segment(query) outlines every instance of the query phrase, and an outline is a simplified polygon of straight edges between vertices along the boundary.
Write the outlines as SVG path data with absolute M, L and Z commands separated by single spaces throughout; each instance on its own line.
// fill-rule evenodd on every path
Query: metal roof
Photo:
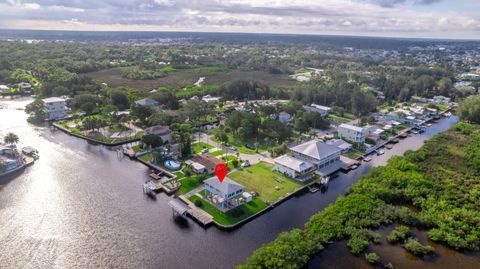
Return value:
M 325 143 L 315 140 L 311 140 L 311 141 L 298 145 L 290 149 L 292 150 L 292 151 L 306 155 L 316 159 L 319 160 L 337 153 L 342 151 L 341 150 L 341 149 L 335 146 L 329 145 Z
M 305 171 L 312 168 L 314 166 L 311 164 L 303 161 L 293 157 L 285 155 L 279 157 L 274 159 L 275 163 L 277 163 L 284 166 L 294 170 L 294 171 L 301 172 Z
M 232 180 L 227 177 L 226 176 L 222 182 L 220 182 L 216 177 L 212 177 L 212 178 L 205 180 L 204 183 L 209 185 L 225 194 L 231 194 L 244 189 L 244 186 Z

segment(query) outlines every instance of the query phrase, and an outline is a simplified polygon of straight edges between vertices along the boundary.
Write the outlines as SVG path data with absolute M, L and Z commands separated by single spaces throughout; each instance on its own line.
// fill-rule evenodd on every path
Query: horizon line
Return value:
M 189 33 L 212 34 L 235 34 L 258 35 L 287 36 L 292 36 L 331 37 L 373 38 L 395 39 L 404 40 L 408 39 L 422 41 L 451 41 L 476 42 L 480 41 L 480 37 L 476 38 L 459 38 L 437 37 L 417 37 L 397 36 L 389 35 L 381 36 L 383 35 L 357 34 L 339 34 L 331 33 L 327 34 L 313 33 L 286 33 L 264 32 L 240 32 L 230 31 L 232 32 L 224 31 L 195 31 L 173 30 L 118 30 L 114 29 L 110 30 L 98 30 L 92 29 L 88 30 L 80 29 L 39 29 L 17 28 L 0 28 L 0 31 L 29 31 L 48 32 L 46 31 L 55 32 L 82 32 L 86 33 L 91 32 L 99 33 L 103 32 L 114 33 L 136 33 L 134 32 L 143 33 Z

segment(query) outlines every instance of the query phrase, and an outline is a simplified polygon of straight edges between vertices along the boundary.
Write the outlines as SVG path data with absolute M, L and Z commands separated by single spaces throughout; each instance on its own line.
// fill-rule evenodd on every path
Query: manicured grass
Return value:
M 228 175 L 229 178 L 245 186 L 246 191 L 254 191 L 258 193 L 260 199 L 266 202 L 274 202 L 287 194 L 292 192 L 303 185 L 302 184 L 294 180 L 287 177 L 280 173 L 272 171 L 273 165 L 263 162 L 251 166 L 242 170 L 235 171 Z M 280 190 L 275 190 L 277 185 Z M 279 181 L 275 180 L 279 178 Z
M 328 119 L 332 121 L 336 121 L 340 123 L 347 123 L 351 121 L 350 119 L 342 117 L 335 115 L 331 114 L 327 116 L 327 120 Z
M 153 157 L 152 153 L 148 153 L 139 157 L 138 158 L 146 162 L 149 162 Z
M 248 154 L 253 155 L 259 153 L 254 149 L 250 149 L 244 146 L 247 144 L 251 144 L 254 145 L 254 140 L 253 142 L 249 142 L 241 141 L 235 138 L 230 134 L 228 136 L 228 141 L 227 146 L 235 146 L 237 152 L 245 154 Z M 268 151 L 269 147 L 275 146 L 273 145 L 259 144 L 258 152 Z M 221 143 L 214 137 L 212 137 L 212 140 L 218 143 Z M 210 130 L 210 133 L 215 134 L 215 130 Z
M 267 207 L 267 204 L 255 197 L 253 197 L 252 201 L 248 203 L 243 204 L 234 209 L 224 213 L 219 210 L 209 203 L 201 198 L 195 195 L 193 195 L 188 199 L 193 202 L 197 201 L 201 201 L 201 209 L 205 211 L 211 215 L 217 223 L 224 225 L 233 225 L 246 218 L 257 213 L 263 209 Z
M 190 176 L 192 177 L 187 177 L 180 180 L 179 181 L 181 184 L 179 191 L 180 194 L 185 194 L 201 185 L 203 183 L 200 178 L 200 176 Z
M 342 154 L 349 158 L 354 159 L 355 159 L 363 155 L 365 153 L 361 151 L 356 149 L 354 149 L 350 151 L 344 154 Z
M 211 153 L 209 153 L 213 156 L 220 156 L 226 153 L 226 152 L 222 150 L 218 150 L 216 151 L 215 151 Z
M 178 171 L 174 172 L 174 173 L 178 180 L 179 179 L 180 179 L 184 177 L 185 176 L 183 172 L 179 171 Z
M 198 154 L 199 153 L 205 148 L 211 149 L 214 148 L 214 147 L 210 145 L 203 142 L 200 142 L 192 144 L 192 148 L 194 152 L 194 153 Z

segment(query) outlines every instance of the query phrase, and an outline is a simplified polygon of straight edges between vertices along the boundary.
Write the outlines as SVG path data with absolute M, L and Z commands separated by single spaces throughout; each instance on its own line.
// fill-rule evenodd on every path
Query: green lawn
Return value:
M 211 149 L 214 148 L 214 147 L 210 145 L 203 142 L 200 142 L 192 144 L 192 148 L 195 154 L 197 154 L 199 153 L 205 148 Z
M 181 184 L 179 191 L 180 194 L 185 194 L 190 191 L 196 188 L 202 184 L 203 183 L 201 180 L 200 176 L 196 175 L 195 176 L 187 177 L 184 178 L 179 180 L 179 181 Z
M 250 141 L 241 141 L 230 134 L 228 134 L 228 141 L 227 146 L 235 146 L 237 152 L 245 154 L 248 154 L 253 155 L 259 153 L 254 149 L 250 149 L 245 146 L 248 144 L 255 145 L 255 141 L 254 140 Z M 269 145 L 264 143 L 259 143 L 259 146 L 258 151 L 261 152 L 266 151 L 271 147 L 276 145 L 273 144 Z M 218 143 L 221 143 L 214 137 L 212 137 L 212 140 Z M 215 130 L 210 130 L 210 133 L 215 134 Z
M 218 150 L 216 151 L 215 151 L 209 154 L 211 154 L 211 155 L 216 157 L 219 156 L 220 156 L 226 153 L 226 152 L 222 150 Z
M 342 117 L 335 115 L 331 114 L 327 116 L 327 120 L 328 119 L 332 121 L 336 121 L 340 123 L 347 123 L 351 121 L 350 119 Z
M 363 155 L 365 153 L 361 151 L 356 149 L 354 149 L 350 151 L 342 155 L 344 155 L 348 157 L 348 158 L 355 159 Z
M 247 191 L 254 191 L 258 193 L 260 199 L 266 202 L 274 202 L 283 196 L 294 191 L 303 185 L 302 184 L 279 173 L 272 171 L 273 165 L 263 162 L 251 166 L 242 170 L 235 171 L 228 175 L 229 178 L 245 186 Z M 281 189 L 275 190 L 277 185 Z M 278 178 L 281 182 L 277 181 Z
M 153 157 L 152 153 L 148 153 L 139 157 L 138 158 L 146 162 L 149 162 Z
M 232 225 L 248 217 L 257 213 L 263 209 L 267 207 L 267 204 L 255 197 L 253 197 L 252 201 L 248 203 L 245 203 L 232 210 L 228 212 L 224 213 L 217 209 L 206 201 L 195 195 L 193 195 L 188 199 L 193 202 L 197 201 L 201 201 L 201 209 L 205 211 L 211 215 L 217 223 L 224 225 Z

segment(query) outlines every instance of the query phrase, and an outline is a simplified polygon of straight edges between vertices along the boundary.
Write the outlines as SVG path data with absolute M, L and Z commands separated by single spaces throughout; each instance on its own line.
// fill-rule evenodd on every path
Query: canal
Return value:
M 342 174 L 329 184 L 328 192 L 308 193 L 294 197 L 281 205 L 234 231 L 228 232 L 212 227 L 204 229 L 190 219 L 185 221 L 173 219 L 170 208 L 167 203 L 171 198 L 163 194 L 158 194 L 156 200 L 147 199 L 142 192 L 142 184 L 147 178 L 148 169 L 141 164 L 118 155 L 114 148 L 92 145 L 83 140 L 47 127 L 36 127 L 27 123 L 23 109 L 30 99 L 0 102 L 0 137 L 10 131 L 16 133 L 21 139 L 19 147 L 29 145 L 39 150 L 41 157 L 35 164 L 16 176 L 0 180 L 0 266 L 6 268 L 157 268 L 231 268 L 242 262 L 258 247 L 273 240 L 281 232 L 302 226 L 310 216 L 329 205 L 373 165 L 384 165 L 390 156 L 419 148 L 425 140 L 437 133 L 446 130 L 458 120 L 454 117 L 443 119 L 440 123 L 428 128 L 424 134 L 412 136 L 402 141 L 391 150 L 387 150 L 385 155 L 373 157 L 373 161 L 347 174 Z M 336 268 L 337 254 L 322 255 L 321 267 Z M 356 259 L 345 254 L 343 260 Z

